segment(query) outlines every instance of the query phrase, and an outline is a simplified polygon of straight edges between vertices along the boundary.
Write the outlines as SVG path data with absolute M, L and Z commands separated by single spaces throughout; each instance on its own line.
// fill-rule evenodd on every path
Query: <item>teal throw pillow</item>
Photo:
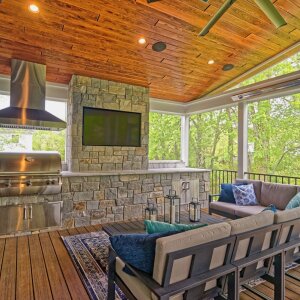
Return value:
M 264 211 L 268 211 L 268 210 L 273 212 L 276 213 L 277 211 L 277 209 L 275 205 L 273 204 L 271 204 L 264 209 L 262 210 Z
M 300 192 L 296 194 L 289 202 L 285 209 L 286 209 L 286 210 L 295 208 L 300 207 Z
M 157 233 L 181 231 L 186 231 L 198 228 L 205 226 L 207 226 L 207 224 L 202 224 L 204 223 L 198 224 L 171 224 L 163 222 L 146 220 L 144 222 L 146 230 L 146 231 L 148 234 Z

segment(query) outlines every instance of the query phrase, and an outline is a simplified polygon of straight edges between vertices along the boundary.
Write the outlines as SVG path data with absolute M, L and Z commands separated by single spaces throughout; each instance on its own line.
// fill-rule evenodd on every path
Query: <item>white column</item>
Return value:
M 238 104 L 238 178 L 244 178 L 244 173 L 248 171 L 248 104 L 243 102 L 242 102 Z
M 189 116 L 184 115 L 182 116 L 181 117 L 181 159 L 185 164 L 185 166 L 188 166 L 189 162 L 189 124 Z

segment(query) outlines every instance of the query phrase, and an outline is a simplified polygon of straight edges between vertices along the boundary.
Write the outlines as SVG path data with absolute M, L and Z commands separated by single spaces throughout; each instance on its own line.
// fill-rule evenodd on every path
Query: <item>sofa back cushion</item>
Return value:
M 223 223 L 215 224 L 185 232 L 179 233 L 169 237 L 159 238 L 156 242 L 156 250 L 153 273 L 153 279 L 162 284 L 167 254 L 176 251 L 207 243 L 216 240 L 228 237 L 230 236 L 231 226 L 225 222 Z M 176 260 L 173 265 L 170 282 L 173 283 L 188 278 L 190 269 L 191 259 L 191 255 L 183 258 Z M 223 264 L 226 251 L 226 247 L 215 248 L 210 265 L 212 269 Z
M 281 184 L 269 183 L 263 182 L 262 184 L 261 195 L 261 199 L 260 204 L 264 206 L 269 206 L 270 204 L 274 204 L 278 209 L 283 210 L 284 210 L 287 205 L 292 198 L 296 195 L 298 187 L 293 185 Z
M 231 235 L 237 235 L 256 230 L 272 225 L 274 221 L 274 212 L 270 211 L 264 211 L 258 214 L 236 220 L 230 221 L 229 223 L 231 227 Z M 250 237 L 244 238 L 240 237 L 235 246 L 235 250 L 233 260 L 235 261 L 246 257 L 249 253 L 248 248 L 252 246 L 251 239 Z M 269 249 L 271 244 L 272 231 L 270 227 L 270 230 L 265 232 L 263 238 L 260 245 L 256 243 L 255 247 L 260 247 L 256 249 L 264 250 Z M 256 269 L 263 267 L 265 261 L 259 261 L 256 265 Z M 259 237 L 259 235 L 254 235 L 254 237 Z
M 253 184 L 254 190 L 256 197 L 257 200 L 260 204 L 261 194 L 262 181 L 258 180 L 239 179 L 236 179 L 236 183 L 239 184 L 243 183 L 246 184 Z
M 274 218 L 274 222 L 275 224 L 279 224 L 295 220 L 299 220 L 296 224 L 300 224 L 300 207 L 296 208 L 295 208 L 282 211 L 276 213 Z M 290 234 L 290 229 L 291 229 L 293 230 L 291 235 L 291 239 L 294 236 L 300 237 L 300 226 L 298 225 L 293 226 L 293 228 L 290 227 L 292 226 L 283 224 L 282 229 L 280 235 L 279 243 L 280 245 L 286 242 Z
M 247 232 L 267 226 L 272 225 L 274 221 L 274 214 L 273 212 L 268 210 L 269 211 L 264 211 L 255 215 L 250 216 L 235 220 L 230 221 L 229 223 L 231 227 L 231 235 L 235 235 Z
M 278 224 L 294 220 L 300 218 L 300 207 L 296 208 L 290 209 L 289 210 L 279 211 L 276 213 L 275 214 L 274 219 L 274 223 L 277 224 Z

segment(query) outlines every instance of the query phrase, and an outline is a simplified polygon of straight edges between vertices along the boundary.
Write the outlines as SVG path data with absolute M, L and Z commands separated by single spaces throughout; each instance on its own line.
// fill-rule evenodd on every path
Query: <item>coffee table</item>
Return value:
M 105 232 L 111 236 L 114 235 L 120 234 L 141 233 L 145 233 L 144 225 L 144 221 L 142 220 L 135 220 L 133 221 L 127 221 L 105 224 L 102 228 Z M 201 210 L 201 216 L 200 223 L 211 224 L 219 223 L 224 221 L 226 218 L 214 215 L 214 216 L 210 215 L 205 211 Z M 186 224 L 198 224 L 189 221 L 189 216 L 187 211 L 181 211 L 181 223 Z M 158 217 L 158 221 L 163 221 L 163 217 Z

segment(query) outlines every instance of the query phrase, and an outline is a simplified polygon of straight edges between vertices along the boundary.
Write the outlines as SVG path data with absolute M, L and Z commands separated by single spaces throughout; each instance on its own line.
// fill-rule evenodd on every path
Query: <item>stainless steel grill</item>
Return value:
M 61 192 L 62 181 L 61 178 L 61 158 L 59 152 L 28 152 L 24 153 L 10 152 L 0 152 L 0 197 L 8 196 L 31 195 L 37 195 L 56 194 Z

